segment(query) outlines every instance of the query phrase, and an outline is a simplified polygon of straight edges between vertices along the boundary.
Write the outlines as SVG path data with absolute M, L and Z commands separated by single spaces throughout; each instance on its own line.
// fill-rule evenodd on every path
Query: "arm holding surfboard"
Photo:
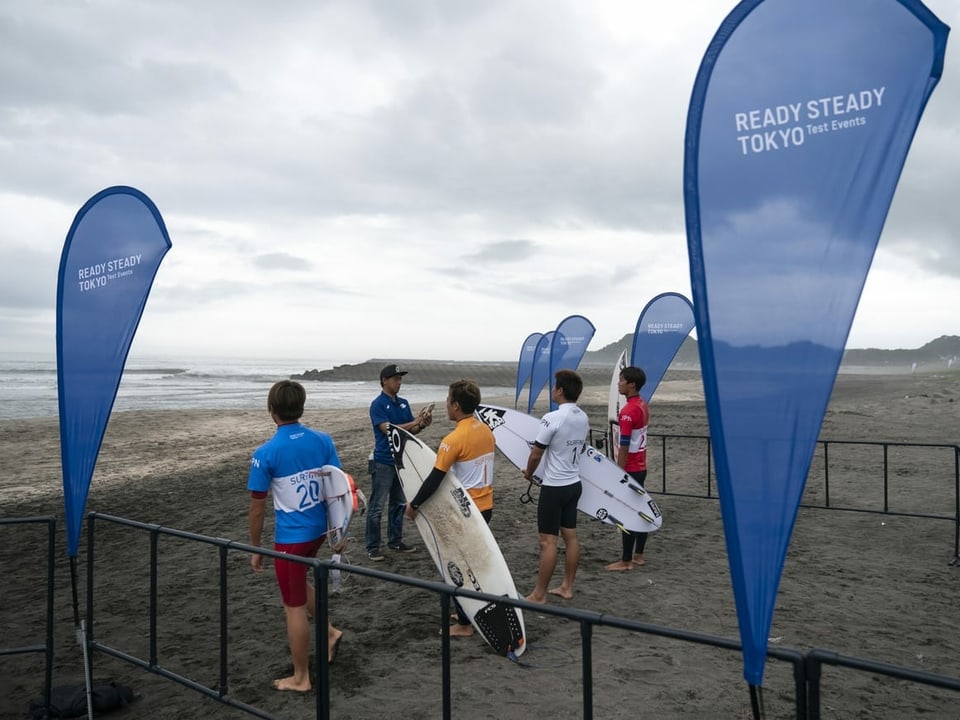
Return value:
M 413 500 L 407 503 L 405 514 L 411 520 L 415 519 L 419 508 L 422 504 L 428 500 L 439 487 L 446 475 L 446 471 L 434 467 L 429 474 L 424 480 L 419 491 Z
M 543 456 L 545 448 L 535 443 L 530 447 L 530 454 L 525 468 L 522 472 L 522 476 L 530 483 L 539 486 L 542 484 L 542 479 L 534 474 L 539 466 Z
M 473 380 L 459 380 L 450 385 L 446 402 L 448 418 L 458 424 L 454 431 L 445 436 L 438 452 L 435 465 L 422 483 L 414 498 L 407 503 L 405 514 L 409 519 L 415 519 L 419 508 L 436 492 L 449 470 L 461 463 L 468 461 L 481 468 L 487 467 L 478 461 L 481 456 L 488 454 L 492 456 L 495 444 L 491 430 L 474 418 L 474 412 L 481 399 L 480 389 Z M 477 488 L 472 488 L 475 479 L 464 475 L 463 480 L 470 494 L 477 500 Z M 484 495 L 489 494 L 493 470 L 490 477 L 476 484 Z M 433 402 L 420 413 L 432 417 Z M 465 420 L 469 421 L 463 428 L 460 423 Z M 483 433 L 478 440 L 477 432 Z M 489 444 L 489 448 L 485 447 L 484 443 Z

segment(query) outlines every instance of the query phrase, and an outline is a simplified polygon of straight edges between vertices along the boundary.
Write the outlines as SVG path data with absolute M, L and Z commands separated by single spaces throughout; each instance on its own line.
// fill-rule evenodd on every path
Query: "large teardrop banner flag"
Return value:
M 551 343 L 551 349 L 549 359 L 550 366 L 549 377 L 551 381 L 556 371 L 562 369 L 576 370 L 586 351 L 588 345 L 595 333 L 595 329 L 592 323 L 585 317 L 581 315 L 572 315 L 561 321 L 554 333 Z M 553 411 L 557 408 L 557 404 L 551 397 L 550 406 Z
M 684 194 L 692 288 L 704 385 L 727 548 L 744 656 L 744 676 L 752 690 L 762 684 L 767 644 L 782 569 L 819 431 L 862 289 L 915 129 L 942 69 L 948 29 L 919 0 L 744 0 L 724 20 L 704 55 L 692 92 L 685 139 Z
M 540 339 L 543 337 L 542 333 L 536 332 L 531 334 L 524 340 L 518 359 L 515 402 L 515 407 L 519 399 L 520 394 L 524 385 L 531 377 L 536 348 Z
M 549 383 L 550 361 L 550 353 L 554 331 L 549 331 L 542 336 L 538 342 L 534 353 L 528 397 L 527 414 L 531 413 L 538 397 L 545 384 Z
M 665 292 L 651 299 L 640 313 L 634 334 L 629 364 L 642 368 L 646 376 L 646 382 L 639 392 L 644 401 L 649 402 L 679 349 L 695 325 L 693 308 L 689 300 L 683 295 L 673 292 Z
M 76 557 L 84 509 L 96 461 L 130 347 L 158 268 L 171 243 L 159 211 L 146 195 L 134 188 L 117 186 L 106 189 L 93 196 L 78 212 L 67 235 L 60 262 L 57 301 L 57 363 L 61 449 L 68 555 Z

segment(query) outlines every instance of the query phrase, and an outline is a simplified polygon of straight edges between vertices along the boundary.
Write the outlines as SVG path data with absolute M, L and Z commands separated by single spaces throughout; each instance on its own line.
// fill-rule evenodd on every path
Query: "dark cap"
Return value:
M 381 382 L 386 379 L 398 375 L 406 375 L 408 371 L 402 370 L 399 365 L 391 364 L 383 368 L 380 373 L 380 380 Z

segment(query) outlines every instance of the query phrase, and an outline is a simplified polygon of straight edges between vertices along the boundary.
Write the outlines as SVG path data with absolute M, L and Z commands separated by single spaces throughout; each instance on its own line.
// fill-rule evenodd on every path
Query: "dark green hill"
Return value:
M 960 336 L 950 336 L 944 335 L 916 349 L 895 349 L 891 350 L 871 348 L 865 349 L 850 349 L 845 352 L 843 363 L 847 365 L 862 366 L 910 366 L 915 362 L 919 365 L 930 367 L 935 366 L 946 367 L 949 361 L 953 358 L 952 367 L 957 365 L 956 359 L 960 354 Z
M 914 362 L 918 371 L 931 372 L 952 368 L 960 371 L 960 336 L 942 336 L 917 349 L 852 349 L 845 352 L 841 367 L 848 372 L 866 371 L 898 373 L 911 372 Z M 470 362 L 417 359 L 401 359 L 397 361 L 411 372 L 405 379 L 408 383 L 446 384 L 463 377 L 472 377 L 484 387 L 494 386 L 513 387 L 516 380 L 517 361 L 481 362 Z M 608 384 L 612 367 L 622 350 L 629 350 L 632 344 L 632 333 L 597 350 L 587 352 L 578 368 L 585 382 L 591 385 Z M 372 359 L 363 363 L 339 365 L 331 369 L 306 371 L 290 377 L 302 380 L 354 381 L 376 381 L 380 368 L 389 361 L 382 359 Z M 697 341 L 687 336 L 670 367 L 676 371 L 700 370 Z
M 911 368 L 914 363 L 926 370 L 958 366 L 957 360 L 960 356 L 960 336 L 952 335 L 945 335 L 927 343 L 920 348 L 908 349 L 882 349 L 874 348 L 845 350 L 841 366 L 876 368 Z M 586 352 L 582 364 L 599 364 L 608 365 L 616 361 L 621 351 L 630 349 L 633 339 L 632 333 L 628 333 L 618 340 L 594 351 Z M 672 367 L 699 366 L 697 341 L 691 337 L 687 337 L 674 359 Z

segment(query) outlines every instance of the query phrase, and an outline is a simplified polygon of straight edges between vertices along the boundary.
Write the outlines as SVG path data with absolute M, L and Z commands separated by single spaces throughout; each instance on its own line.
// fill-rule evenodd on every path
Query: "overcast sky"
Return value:
M 570 314 L 584 314 L 597 327 L 591 350 L 631 333 L 645 302 L 666 290 L 691 296 L 683 213 L 682 168 L 687 102 L 703 52 L 734 2 L 721 0 L 343 0 L 202 0 L 2 0 L 0 11 L 0 331 L 4 349 L 54 355 L 56 276 L 64 238 L 77 211 L 95 192 L 113 185 L 134 185 L 156 202 L 173 244 L 161 266 L 134 342 L 133 356 L 284 356 L 356 362 L 372 357 L 514 360 L 528 333 L 549 331 Z M 960 43 L 951 38 L 942 79 L 920 123 L 856 316 L 847 347 L 916 347 L 943 334 L 960 334 L 960 200 Z M 928 0 L 927 4 L 946 24 L 960 28 L 960 1 Z

